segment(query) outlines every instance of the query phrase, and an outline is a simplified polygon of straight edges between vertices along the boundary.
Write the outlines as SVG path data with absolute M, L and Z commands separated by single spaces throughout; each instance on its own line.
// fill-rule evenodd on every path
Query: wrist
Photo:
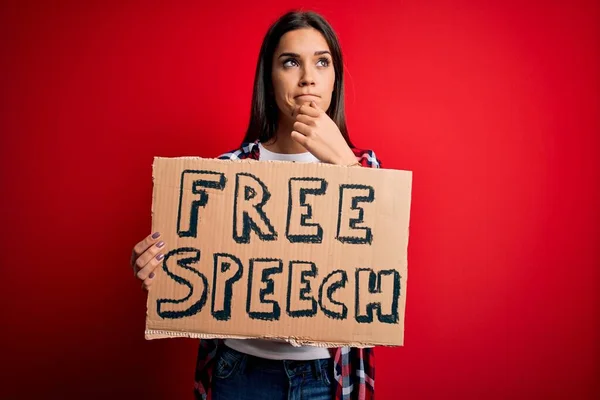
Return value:
M 336 162 L 333 164 L 344 166 L 361 166 L 361 163 L 355 158 L 357 157 L 351 157 L 353 158 L 348 158 L 340 159 Z
M 350 166 L 361 165 L 361 164 L 356 157 L 353 151 L 352 151 L 349 146 L 346 150 L 335 159 L 333 160 L 332 164 L 343 166 Z

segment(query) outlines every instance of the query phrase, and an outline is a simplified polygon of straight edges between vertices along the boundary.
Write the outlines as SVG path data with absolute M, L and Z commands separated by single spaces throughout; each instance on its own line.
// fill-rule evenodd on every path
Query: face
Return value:
M 291 116 L 295 107 L 314 100 L 323 110 L 327 110 L 331 103 L 335 80 L 335 73 L 332 58 L 328 44 L 320 32 L 312 28 L 305 28 L 287 32 L 282 36 L 274 54 L 272 68 L 272 80 L 275 99 L 281 116 Z

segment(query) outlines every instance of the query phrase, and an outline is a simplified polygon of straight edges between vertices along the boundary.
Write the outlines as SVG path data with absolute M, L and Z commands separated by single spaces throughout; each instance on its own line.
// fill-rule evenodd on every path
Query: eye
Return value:
M 283 63 L 283 66 L 287 68 L 294 66 L 289 64 L 290 63 L 294 63 L 295 65 L 299 65 L 298 64 L 297 60 L 293 58 L 288 58 L 290 59 L 286 59 Z
M 330 62 L 328 58 L 322 58 L 317 62 L 323 62 L 323 66 L 326 67 L 328 67 L 330 64 Z

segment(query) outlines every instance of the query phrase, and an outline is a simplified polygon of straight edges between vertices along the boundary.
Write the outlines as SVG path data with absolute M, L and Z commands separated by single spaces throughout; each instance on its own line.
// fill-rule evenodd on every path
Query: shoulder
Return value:
M 248 143 L 244 143 L 238 148 L 222 154 L 217 157 L 218 159 L 231 160 L 245 159 L 249 158 L 254 159 L 258 159 L 258 142 L 252 142 Z
M 378 158 L 373 150 L 368 149 L 352 148 L 352 152 L 353 151 L 357 159 L 362 165 L 363 167 L 378 168 L 382 168 L 382 164 L 380 159 Z

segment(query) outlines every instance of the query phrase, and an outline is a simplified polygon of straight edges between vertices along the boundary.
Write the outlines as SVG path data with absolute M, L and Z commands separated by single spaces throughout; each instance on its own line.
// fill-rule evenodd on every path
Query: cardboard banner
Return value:
M 181 158 L 155 158 L 153 168 L 152 232 L 158 231 L 166 243 L 163 262 L 155 271 L 156 278 L 148 294 L 146 328 L 146 338 L 183 337 L 206 338 L 256 338 L 283 339 L 293 343 L 326 346 L 350 345 L 358 347 L 377 345 L 403 345 L 407 274 L 407 255 L 412 173 L 405 171 L 338 166 L 320 163 L 262 162 L 251 160 L 233 161 L 185 157 Z

